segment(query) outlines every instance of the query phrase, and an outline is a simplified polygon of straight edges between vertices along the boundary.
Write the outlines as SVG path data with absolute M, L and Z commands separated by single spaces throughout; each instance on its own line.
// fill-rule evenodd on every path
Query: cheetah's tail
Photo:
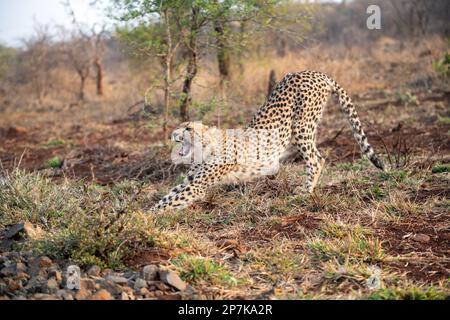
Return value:
M 335 81 L 329 78 L 330 85 L 332 89 L 333 94 L 338 100 L 340 105 L 343 112 L 346 116 L 351 126 L 353 134 L 355 138 L 359 145 L 362 152 L 373 164 L 373 165 L 381 170 L 384 170 L 384 166 L 382 162 L 376 154 L 372 147 L 369 143 L 365 134 L 362 128 L 361 123 L 357 114 L 355 107 L 352 102 L 346 91 Z

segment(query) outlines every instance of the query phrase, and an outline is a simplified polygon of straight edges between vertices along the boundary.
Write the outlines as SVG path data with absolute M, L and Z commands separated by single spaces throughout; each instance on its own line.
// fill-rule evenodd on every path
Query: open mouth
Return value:
M 179 156 L 183 157 L 187 157 L 185 156 L 189 155 L 191 149 L 191 145 L 188 143 L 183 143 L 180 150 L 179 151 Z

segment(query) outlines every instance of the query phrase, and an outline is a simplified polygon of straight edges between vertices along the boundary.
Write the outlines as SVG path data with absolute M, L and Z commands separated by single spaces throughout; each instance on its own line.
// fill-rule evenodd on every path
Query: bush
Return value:
M 433 67 L 438 74 L 445 77 L 450 77 L 450 53 L 448 52 L 446 52 L 443 57 L 439 60 L 433 63 Z
M 82 183 L 65 181 L 61 184 L 57 184 L 37 173 L 26 173 L 22 171 L 16 170 L 10 174 L 6 174 L 0 185 L 0 228 L 10 224 L 27 221 L 40 226 L 46 233 L 44 237 L 35 240 L 31 240 L 24 244 L 25 248 L 34 250 L 37 254 L 42 254 L 62 259 L 69 259 L 81 265 L 96 264 L 102 266 L 121 267 L 124 259 L 131 256 L 137 251 L 143 248 L 154 245 L 156 232 L 152 221 L 137 209 L 141 207 L 136 198 L 139 189 L 137 183 L 125 181 L 113 187 L 104 187 L 93 184 L 83 185 Z

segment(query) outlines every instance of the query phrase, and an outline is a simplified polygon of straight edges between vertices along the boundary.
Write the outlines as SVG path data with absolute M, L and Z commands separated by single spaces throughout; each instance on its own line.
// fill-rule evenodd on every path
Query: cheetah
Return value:
M 363 155 L 369 159 L 375 167 L 384 170 L 383 164 L 369 143 L 363 130 L 354 105 L 345 90 L 335 81 L 323 73 L 315 71 L 305 71 L 294 73 L 288 73 L 275 87 L 266 101 L 255 115 L 247 127 L 230 134 L 230 130 L 225 130 L 195 122 L 185 122 L 172 132 L 172 140 L 180 145 L 178 155 L 182 158 L 196 159 L 190 168 L 183 183 L 176 186 L 150 210 L 156 212 L 171 209 L 182 209 L 205 197 L 208 188 L 220 184 L 251 180 L 262 175 L 275 174 L 278 170 L 280 161 L 298 152 L 306 163 L 306 192 L 312 193 L 319 179 L 325 160 L 316 147 L 316 129 L 321 119 L 323 110 L 331 93 L 336 97 L 343 112 L 346 116 Z

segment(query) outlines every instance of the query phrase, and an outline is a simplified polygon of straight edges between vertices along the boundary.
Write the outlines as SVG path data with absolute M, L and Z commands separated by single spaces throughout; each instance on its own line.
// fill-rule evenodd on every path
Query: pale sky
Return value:
M 0 0 L 0 43 L 12 46 L 16 46 L 20 45 L 20 38 L 26 37 L 32 34 L 35 21 L 42 24 L 60 25 L 64 25 L 68 27 L 71 25 L 71 20 L 60 0 Z M 76 15 L 77 19 L 80 23 L 85 23 L 92 25 L 96 22 L 101 22 L 104 18 L 102 12 L 90 6 L 91 0 L 71 0 L 70 3 Z

